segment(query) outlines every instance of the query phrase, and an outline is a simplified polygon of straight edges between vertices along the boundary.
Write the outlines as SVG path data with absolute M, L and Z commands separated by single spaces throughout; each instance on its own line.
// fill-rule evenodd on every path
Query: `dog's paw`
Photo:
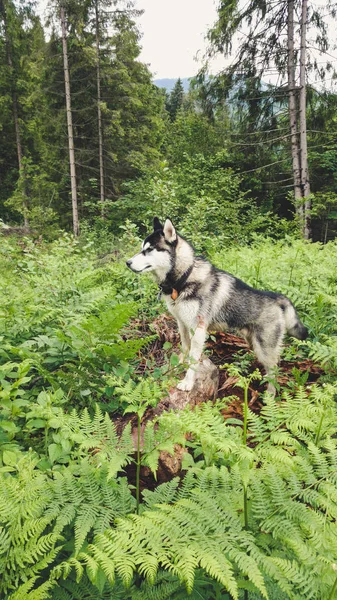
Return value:
M 193 386 L 193 382 L 187 381 L 184 379 L 177 385 L 177 389 L 178 389 L 181 391 L 189 391 L 191 390 Z
M 177 386 L 178 389 L 182 391 L 189 391 L 191 390 L 193 386 L 195 381 L 196 375 L 195 371 L 192 369 L 188 369 L 184 378 Z

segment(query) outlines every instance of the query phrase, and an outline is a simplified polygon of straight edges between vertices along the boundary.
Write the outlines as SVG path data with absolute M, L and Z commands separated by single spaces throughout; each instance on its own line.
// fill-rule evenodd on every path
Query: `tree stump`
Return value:
M 166 410 L 180 410 L 184 408 L 188 405 L 192 407 L 205 401 L 215 399 L 219 385 L 219 370 L 206 356 L 199 365 L 194 385 L 191 391 L 182 391 L 176 388 L 172 388 L 169 392 L 169 396 L 165 398 L 159 403 L 154 411 L 153 411 L 155 415 L 159 415 Z
M 183 391 L 173 388 L 169 391 L 169 395 L 162 400 L 158 405 L 147 414 L 141 426 L 141 445 L 142 447 L 144 431 L 148 421 L 168 410 L 183 410 L 188 404 L 191 408 L 206 401 L 215 399 L 216 397 L 219 385 L 219 370 L 208 358 L 204 357 L 198 368 L 195 382 L 191 391 Z M 187 450 L 178 444 L 176 444 L 173 456 L 167 452 L 161 452 L 158 465 L 158 481 L 168 481 L 180 473 L 183 457 Z M 137 428 L 133 426 L 132 433 L 135 451 L 137 447 Z

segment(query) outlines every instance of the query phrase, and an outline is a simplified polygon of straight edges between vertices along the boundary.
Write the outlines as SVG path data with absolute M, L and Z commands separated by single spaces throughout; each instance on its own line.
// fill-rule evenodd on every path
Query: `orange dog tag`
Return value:
M 178 291 L 175 289 L 173 289 L 171 296 L 171 298 L 175 301 L 178 297 Z

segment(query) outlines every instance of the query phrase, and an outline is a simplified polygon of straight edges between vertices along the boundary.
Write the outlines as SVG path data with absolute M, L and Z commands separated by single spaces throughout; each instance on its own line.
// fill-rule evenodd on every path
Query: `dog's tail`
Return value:
M 282 299 L 281 306 L 284 312 L 287 333 L 292 336 L 300 340 L 305 340 L 308 336 L 308 331 L 301 321 L 291 301 L 287 298 L 283 297 Z

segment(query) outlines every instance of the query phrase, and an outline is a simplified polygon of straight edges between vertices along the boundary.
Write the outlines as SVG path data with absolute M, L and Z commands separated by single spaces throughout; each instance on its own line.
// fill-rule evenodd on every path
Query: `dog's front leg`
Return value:
M 198 368 L 198 363 L 201 357 L 203 349 L 207 334 L 207 328 L 203 320 L 199 318 L 199 322 L 191 339 L 191 345 L 189 355 L 189 361 L 193 364 L 189 367 L 185 376 L 183 380 L 178 384 L 177 389 L 184 391 L 190 391 L 192 388 L 195 381 L 197 368 Z
M 177 322 L 180 336 L 181 344 L 182 351 L 179 358 L 181 363 L 185 361 L 186 360 L 190 350 L 191 344 L 191 340 L 189 331 L 184 322 L 178 319 L 177 318 Z

